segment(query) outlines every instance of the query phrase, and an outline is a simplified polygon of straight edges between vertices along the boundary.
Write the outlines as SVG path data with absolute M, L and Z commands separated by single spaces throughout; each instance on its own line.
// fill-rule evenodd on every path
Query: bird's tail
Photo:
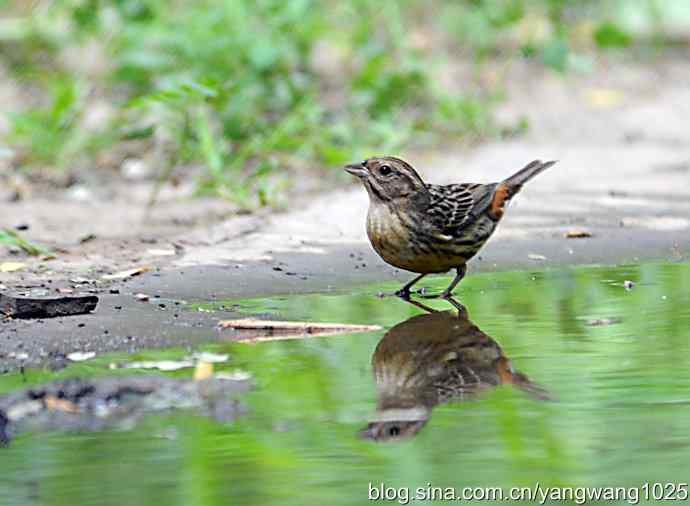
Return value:
M 540 173 L 556 163 L 556 161 L 551 161 L 543 162 L 539 160 L 535 160 L 513 175 L 502 182 L 496 185 L 488 211 L 489 216 L 496 221 L 500 220 L 503 215 L 505 203 L 513 197 L 521 188 L 523 184 Z
M 510 177 L 503 181 L 507 186 L 512 188 L 516 191 L 526 182 L 556 163 L 556 161 L 551 161 L 543 162 L 539 160 L 534 160 L 527 165 L 522 169 Z

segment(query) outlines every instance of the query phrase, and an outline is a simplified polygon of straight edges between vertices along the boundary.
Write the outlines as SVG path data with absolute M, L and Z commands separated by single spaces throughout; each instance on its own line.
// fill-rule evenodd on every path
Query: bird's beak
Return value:
M 349 173 L 359 178 L 366 178 L 369 174 L 369 173 L 365 166 L 361 162 L 356 164 L 350 164 L 345 166 L 345 170 Z

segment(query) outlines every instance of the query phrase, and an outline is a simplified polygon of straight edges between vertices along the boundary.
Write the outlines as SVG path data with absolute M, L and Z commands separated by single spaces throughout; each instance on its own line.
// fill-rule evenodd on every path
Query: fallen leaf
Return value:
M 199 361 L 196 366 L 193 377 L 194 381 L 199 381 L 204 380 L 212 376 L 214 367 L 212 363 L 204 361 Z
M 62 411 L 68 413 L 75 414 L 79 412 L 78 406 L 74 403 L 68 400 L 59 398 L 51 395 L 49 395 L 43 398 L 46 407 L 50 410 Z
M 258 341 L 298 338 L 305 335 L 324 336 L 342 333 L 375 331 L 382 328 L 377 325 L 366 325 L 335 323 L 321 323 L 243 319 L 236 320 L 224 320 L 219 322 L 219 328 L 240 331 L 247 331 L 235 338 L 239 340 Z
M 565 233 L 565 237 L 568 238 L 587 238 L 592 237 L 592 233 L 584 229 L 570 229 Z
M 610 88 L 591 88 L 586 90 L 584 94 L 585 98 L 592 106 L 600 108 L 606 108 L 613 107 L 620 104 L 624 99 L 624 94 L 618 90 Z
M 106 280 L 111 280 L 124 279 L 140 275 L 141 274 L 150 270 L 150 266 L 143 266 L 141 267 L 135 268 L 113 274 L 105 275 L 100 278 Z
M 26 263 L 16 262 L 4 262 L 0 264 L 0 272 L 13 272 L 21 270 L 26 267 Z
M 97 353 L 93 352 L 74 352 L 67 355 L 67 358 L 71 361 L 77 362 L 84 361 L 88 360 L 95 357 Z

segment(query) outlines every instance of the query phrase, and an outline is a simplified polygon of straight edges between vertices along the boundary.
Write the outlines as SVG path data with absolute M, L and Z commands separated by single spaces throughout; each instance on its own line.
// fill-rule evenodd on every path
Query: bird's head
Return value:
M 420 420 L 382 421 L 372 421 L 365 427 L 358 432 L 359 437 L 379 442 L 385 442 L 406 439 L 415 436 L 424 426 L 429 418 L 425 418 Z
M 401 159 L 387 156 L 369 158 L 359 163 L 347 165 L 344 169 L 361 180 L 368 192 L 372 202 L 389 202 L 421 196 L 425 196 L 427 192 L 425 184 L 413 167 Z

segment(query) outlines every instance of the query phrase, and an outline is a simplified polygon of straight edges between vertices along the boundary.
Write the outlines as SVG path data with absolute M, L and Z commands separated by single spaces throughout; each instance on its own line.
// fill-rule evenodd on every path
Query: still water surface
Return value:
M 383 325 L 379 332 L 247 344 L 231 342 L 202 348 L 231 354 L 227 367 L 251 372 L 256 388 L 242 396 L 248 411 L 232 423 L 220 423 L 194 414 L 176 412 L 146 416 L 135 428 L 91 433 L 22 433 L 0 452 L 0 505 L 109 505 L 366 504 L 368 487 L 396 487 L 534 486 L 639 486 L 646 482 L 688 482 L 690 470 L 690 264 L 652 264 L 609 268 L 589 267 L 556 271 L 469 275 L 457 292 L 465 308 L 459 312 L 445 301 L 423 301 L 435 313 L 394 298 L 377 299 L 375 292 L 395 289 L 394 285 L 367 286 L 353 291 L 236 301 L 247 314 L 260 313 L 283 319 Z M 60 371 L 60 378 L 75 374 L 107 374 L 108 356 Z M 0 377 L 0 392 L 20 385 L 17 376 Z M 52 380 L 53 372 L 29 372 L 30 382 Z M 183 354 L 182 349 L 144 354 L 148 358 Z M 436 277 L 429 285 L 440 290 L 448 280 Z M 627 279 L 635 284 L 630 290 L 623 286 Z

